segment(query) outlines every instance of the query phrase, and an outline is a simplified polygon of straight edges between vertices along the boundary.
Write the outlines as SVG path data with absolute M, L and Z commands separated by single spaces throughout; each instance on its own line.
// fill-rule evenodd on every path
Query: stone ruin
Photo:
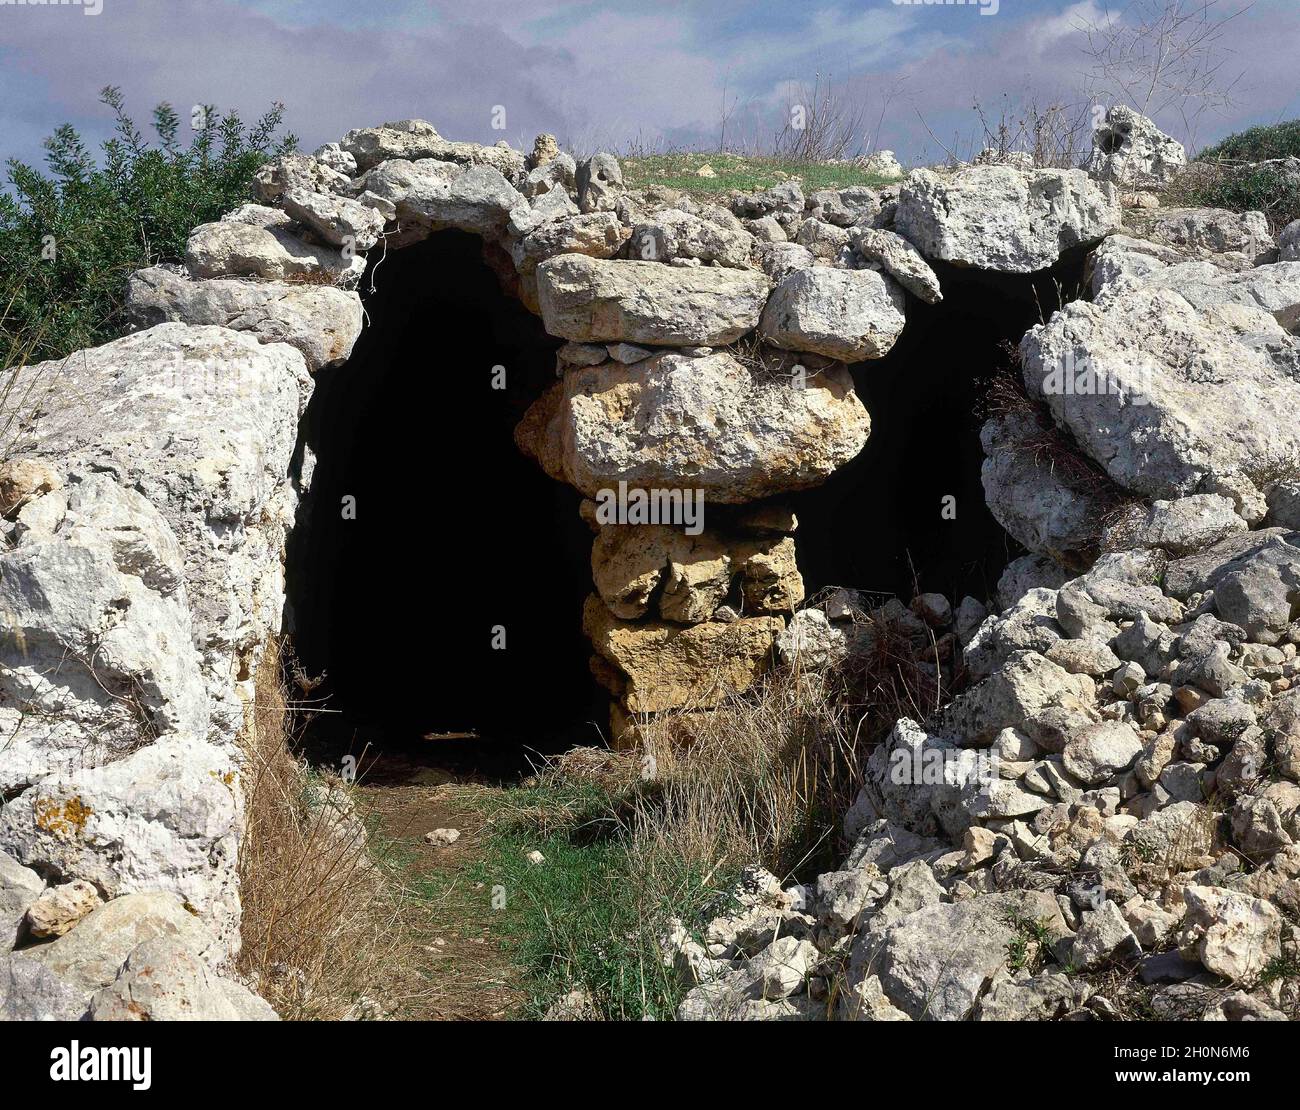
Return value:
M 873 431 L 850 366 L 882 360 L 963 276 L 994 283 L 1085 264 L 1083 297 L 1052 310 L 1019 341 L 1020 401 L 990 414 L 981 433 L 986 508 L 1026 555 L 1000 584 L 1001 617 L 968 598 L 941 620 L 964 626 L 956 659 L 990 682 L 1007 666 L 1039 670 L 989 705 L 970 694 L 939 733 L 902 721 L 890 745 L 998 744 L 1061 805 L 1110 786 L 1141 751 L 1141 739 L 1095 736 L 1064 778 L 1053 759 L 1067 704 L 1082 728 L 1129 712 L 1094 709 L 1092 680 L 1113 662 L 1097 643 L 1144 618 L 1234 622 L 1277 651 L 1251 663 L 1285 673 L 1297 638 L 1293 530 L 1299 528 L 1300 274 L 1293 227 L 1276 244 L 1259 214 L 1159 207 L 1151 193 L 1181 166 L 1181 149 L 1130 112 L 1115 110 L 1087 169 L 1036 169 L 1002 157 L 911 173 L 896 185 L 803 191 L 795 180 L 712 205 L 664 188 L 628 189 L 611 154 L 576 161 L 543 134 L 531 152 L 448 140 L 418 119 L 355 130 L 311 155 L 285 155 L 257 172 L 253 202 L 191 232 L 184 262 L 132 274 L 127 299 L 133 334 L 29 372 L 55 381 L 0 476 L 7 545 L 0 557 L 0 605 L 6 616 L 0 711 L 9 739 L 0 751 L 0 926 L 13 953 L 0 969 L 0 1012 L 7 1016 L 113 1016 L 130 986 L 132 952 L 166 938 L 220 1016 L 270 1017 L 266 1005 L 227 973 L 239 941 L 238 851 L 243 828 L 241 740 L 262 647 L 306 601 L 288 550 L 295 533 L 311 536 L 315 472 L 328 463 L 310 429 L 314 380 L 346 371 L 383 266 L 445 232 L 472 235 L 501 288 L 538 318 L 555 376 L 538 386 L 512 431 L 519 452 L 574 494 L 574 518 L 590 530 L 589 592 L 579 606 L 594 676 L 610 697 L 609 740 L 632 744 L 639 715 L 708 706 L 749 687 L 777 656 L 789 658 L 835 632 L 822 609 L 809 608 L 797 555 L 806 539 L 795 505 L 852 464 Z M 1029 785 L 1007 790 L 1013 807 L 954 818 L 949 794 L 929 813 L 878 790 L 853 820 L 878 838 L 881 819 L 923 838 L 966 836 L 978 864 L 1019 847 Z M 1269 546 L 1268 569 L 1208 602 L 1206 568 L 1176 600 L 1132 596 L 1142 575 L 1229 542 L 1239 559 L 1248 540 Z M 1219 641 L 1206 626 L 1190 667 L 1210 668 L 1219 694 L 1253 678 L 1224 673 L 1246 636 Z M 913 984 L 856 977 L 860 1005 L 919 1017 Z M 1125 696 L 1147 687 L 1177 650 L 1147 656 L 1133 648 L 1149 665 Z M 1146 691 L 1141 724 L 1174 713 L 1161 691 Z M 1003 733 L 1045 713 L 1023 744 Z M 674 520 L 636 516 L 638 504 L 678 513 Z M 1187 794 L 1183 785 L 1148 804 L 1155 811 Z M 1069 681 L 1018 654 L 1034 649 Z M 1099 555 L 1135 551 L 1118 569 Z M 925 907 L 947 903 L 925 883 Z M 888 881 L 861 902 L 887 900 Z M 1094 574 L 1070 593 L 1067 578 Z

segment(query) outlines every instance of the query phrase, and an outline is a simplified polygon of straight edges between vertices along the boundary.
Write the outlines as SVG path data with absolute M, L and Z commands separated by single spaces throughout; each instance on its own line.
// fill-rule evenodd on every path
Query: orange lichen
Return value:
M 93 811 L 77 796 L 68 799 L 40 798 L 35 803 L 35 822 L 38 827 L 63 839 L 67 840 L 80 835 Z

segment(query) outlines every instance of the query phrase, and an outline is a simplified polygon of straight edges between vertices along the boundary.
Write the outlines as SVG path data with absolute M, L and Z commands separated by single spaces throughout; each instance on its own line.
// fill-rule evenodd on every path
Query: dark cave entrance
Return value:
M 1014 348 L 1026 330 L 1080 293 L 1086 251 L 1079 249 L 1065 254 L 1055 267 L 1027 275 L 997 274 L 933 262 L 945 299 L 933 306 L 908 295 L 904 332 L 886 358 L 851 366 L 857 391 L 871 415 L 872 430 L 864 451 L 821 486 L 793 499 L 800 523 L 796 536 L 799 564 L 809 595 L 827 586 L 842 586 L 909 599 L 916 592 L 939 591 L 957 603 L 966 593 L 981 599 L 990 597 L 1005 563 L 1025 552 L 994 519 L 986 506 L 980 476 L 983 454 L 979 441 L 981 403 L 991 378 L 1012 368 Z M 955 516 L 944 518 L 947 496 L 955 497 Z
M 516 299 L 502 291 L 477 237 L 449 230 L 408 248 L 373 255 L 361 287 L 369 320 L 348 364 L 320 372 L 305 420 L 305 437 L 316 457 L 302 523 L 291 536 L 288 579 L 293 644 L 305 673 L 327 678 L 309 697 L 324 708 L 311 723 L 310 743 L 327 751 L 391 750 L 466 770 L 514 770 L 527 750 L 547 752 L 598 741 L 608 702 L 589 675 L 589 647 L 580 627 L 582 600 L 590 590 L 590 533 L 578 515 L 579 494 L 547 477 L 515 448 L 511 433 L 524 411 L 554 377 L 555 341 Z M 505 389 L 492 388 L 497 367 L 505 369 Z

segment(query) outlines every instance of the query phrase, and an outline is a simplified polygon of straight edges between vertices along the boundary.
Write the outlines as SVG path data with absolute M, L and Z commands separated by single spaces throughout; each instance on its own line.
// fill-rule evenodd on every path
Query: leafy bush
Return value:
M 1165 203 L 1183 206 L 1223 208 L 1238 211 L 1259 210 L 1266 216 L 1271 230 L 1275 235 L 1290 222 L 1300 218 L 1300 175 L 1285 172 L 1279 168 L 1249 164 L 1238 166 L 1208 163 L 1192 163 L 1175 181 L 1165 195 Z
M 1300 157 L 1300 119 L 1279 124 L 1254 127 L 1227 137 L 1218 144 L 1202 151 L 1198 156 L 1198 160 L 1209 161 L 1230 160 L 1244 162 L 1254 162 L 1291 157 Z
M 1300 219 L 1300 173 L 1275 165 L 1260 165 L 1266 161 L 1300 156 L 1300 119 L 1277 125 L 1255 127 L 1228 137 L 1218 144 L 1201 152 L 1166 192 L 1165 202 L 1169 204 L 1225 208 L 1235 211 L 1257 210 L 1264 213 L 1274 234 L 1293 220 Z
M 12 158 L 6 163 L 9 192 L 0 196 L 0 266 L 5 276 L 0 301 L 0 365 L 13 365 L 20 355 L 33 360 L 56 357 L 112 338 L 122 331 L 121 311 L 127 275 L 137 268 L 182 258 L 188 233 L 195 225 L 213 220 L 248 198 L 248 182 L 258 165 L 296 145 L 294 135 L 277 138 L 284 110 L 279 103 L 249 127 L 235 113 L 221 114 L 209 106 L 195 109 L 192 136 L 186 146 L 180 141 L 181 119 L 166 102 L 153 109 L 156 145 L 147 141 L 126 113 L 121 92 L 110 85 L 100 98 L 116 115 L 116 134 L 102 146 L 102 165 L 90 154 L 81 135 L 71 125 L 61 125 L 45 143 L 47 173 Z

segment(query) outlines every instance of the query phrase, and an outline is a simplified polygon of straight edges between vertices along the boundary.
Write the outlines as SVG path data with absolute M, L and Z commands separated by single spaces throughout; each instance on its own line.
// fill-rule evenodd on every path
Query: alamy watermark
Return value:
M 626 481 L 619 481 L 617 489 L 600 489 L 596 495 L 596 519 L 601 525 L 624 524 L 664 524 L 681 526 L 686 535 L 696 536 L 702 533 L 704 525 L 704 490 L 672 488 L 629 489 Z
M 1133 359 L 1125 364 L 1122 377 L 1105 367 L 1097 367 L 1087 355 L 1077 356 L 1071 351 L 1067 351 L 1063 359 L 1050 365 L 1043 373 L 1041 390 L 1044 396 L 1113 396 L 1130 405 L 1143 406 L 1150 403 L 1151 387 L 1156 375 L 1155 367 L 1150 361 L 1140 357 Z
M 1000 9 L 1000 0 L 891 0 L 897 6 L 965 6 L 980 7 L 980 15 L 997 15 Z
M 53 7 L 57 6 L 78 7 L 83 8 L 83 14 L 90 16 L 101 14 L 103 9 L 103 0 L 0 0 L 0 6 Z
M 912 746 L 900 746 L 890 753 L 890 780 L 897 785 L 952 786 L 962 788 L 974 785 L 984 792 L 1000 778 L 999 757 L 995 749 L 964 749 Z

